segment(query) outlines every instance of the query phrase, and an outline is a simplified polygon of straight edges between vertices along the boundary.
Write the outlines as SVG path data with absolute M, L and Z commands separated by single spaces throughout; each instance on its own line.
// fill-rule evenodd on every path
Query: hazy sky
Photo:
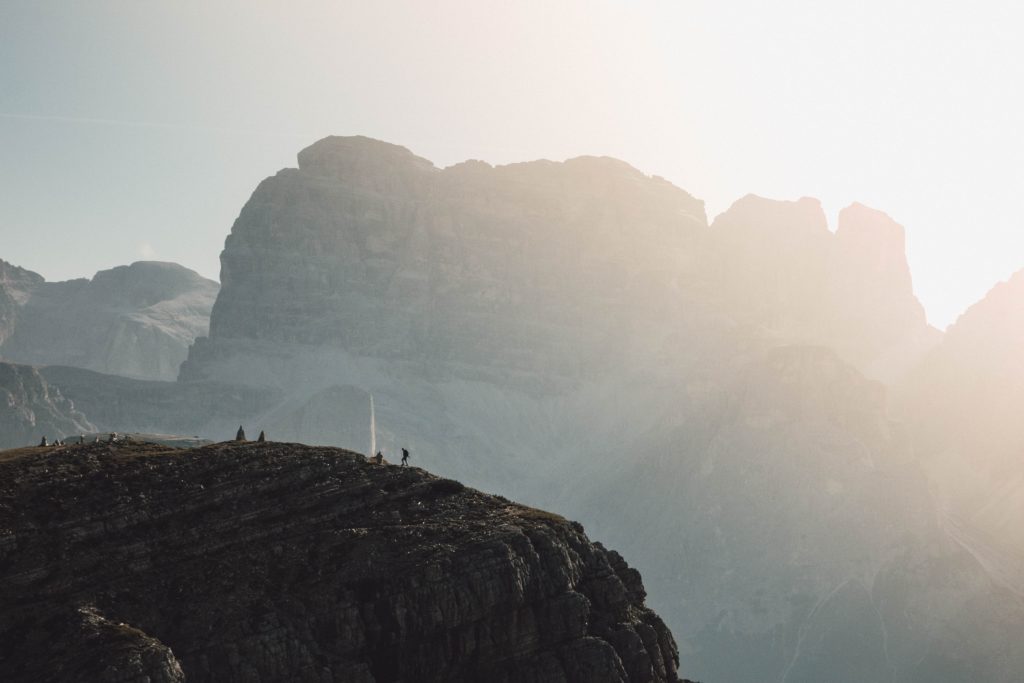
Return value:
M 711 217 L 748 192 L 775 198 L 819 197 L 831 217 L 854 200 L 880 208 L 906 226 L 914 283 L 933 323 L 943 327 L 994 284 L 1024 266 L 1024 40 L 1024 6 L 1010 2 L 795 1 L 754 2 L 450 1 L 101 1 L 0 0 L 0 257 L 57 279 L 91 275 L 95 270 L 141 259 L 175 260 L 216 279 L 224 236 L 258 181 L 295 161 L 296 151 L 327 134 L 364 134 L 404 145 L 442 166 L 473 157 L 494 163 L 593 154 L 616 155 L 648 173 L 662 175 L 706 201 Z

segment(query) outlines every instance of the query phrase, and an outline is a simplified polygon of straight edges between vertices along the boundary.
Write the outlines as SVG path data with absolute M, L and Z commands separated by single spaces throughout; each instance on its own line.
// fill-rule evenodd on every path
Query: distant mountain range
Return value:
M 709 225 L 701 200 L 614 159 L 588 157 L 497 166 L 474 160 L 440 170 L 404 148 L 365 138 L 330 137 L 299 152 L 298 165 L 263 181 L 240 213 L 222 252 L 221 288 L 196 276 L 164 298 L 131 294 L 156 274 L 120 275 L 117 304 L 95 282 L 60 288 L 4 263 L 0 272 L 0 353 L 7 362 L 87 367 L 42 368 L 38 374 L 99 429 L 174 431 L 225 439 L 240 421 L 277 439 L 369 449 L 371 396 L 379 444 L 389 455 L 409 446 L 418 465 L 583 521 L 592 536 L 622 550 L 644 576 L 652 605 L 674 629 L 686 675 L 715 682 L 1016 681 L 1024 665 L 1017 643 L 1024 626 L 1024 538 L 1016 523 L 1024 509 L 1024 433 L 1016 417 L 1024 397 L 1024 284 L 1020 274 L 967 312 L 945 335 L 929 326 L 912 289 L 901 226 L 879 211 L 856 204 L 842 211 L 834 233 L 814 199 L 785 202 L 745 196 Z M 45 331 L 97 308 L 119 325 L 149 330 L 53 349 Z M 176 382 L 167 381 L 172 355 L 191 343 Z M 206 335 L 202 304 L 216 294 Z
M 176 263 L 140 262 L 99 272 L 90 280 L 82 279 L 59 282 L 47 282 L 37 274 L 0 261 L 0 360 L 33 365 L 66 365 L 85 368 L 105 373 L 144 379 L 174 380 L 193 340 L 207 333 L 210 313 L 219 285 Z

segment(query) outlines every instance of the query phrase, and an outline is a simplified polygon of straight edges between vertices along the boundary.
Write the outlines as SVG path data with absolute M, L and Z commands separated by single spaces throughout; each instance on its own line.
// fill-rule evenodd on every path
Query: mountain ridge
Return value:
M 402 681 L 678 681 L 676 645 L 660 618 L 645 606 L 641 577 L 617 554 L 587 540 L 580 524 L 470 489 L 412 467 L 372 464 L 364 456 L 338 449 L 277 443 L 225 443 L 182 452 L 147 444 L 106 444 L 0 452 L 0 512 L 6 532 L 0 543 L 0 652 L 0 670 L 9 681 L 67 680 L 83 676 L 93 680 L 235 680 Z

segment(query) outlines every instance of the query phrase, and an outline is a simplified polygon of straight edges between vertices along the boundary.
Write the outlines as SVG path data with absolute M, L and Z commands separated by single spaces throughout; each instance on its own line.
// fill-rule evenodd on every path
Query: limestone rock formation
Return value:
M 7 361 L 35 365 L 67 365 L 113 374 L 145 379 L 174 379 L 192 341 L 206 333 L 211 308 L 219 285 L 175 263 L 139 262 L 98 273 L 91 279 L 37 284 L 22 297 L 16 323 L 5 340 L 0 335 L 0 353 Z
M 0 454 L 0 676 L 6 681 L 78 680 L 161 681 L 282 680 L 353 681 L 677 681 L 678 652 L 670 631 L 646 605 L 640 576 L 616 553 L 588 540 L 580 526 L 557 516 L 486 495 L 414 468 L 372 465 L 354 452 L 294 445 L 226 443 L 189 451 L 174 451 L 151 445 L 96 444 L 55 450 L 27 449 Z
M 0 449 L 38 444 L 45 435 L 51 441 L 62 437 L 94 431 L 95 427 L 88 420 L 56 387 L 51 386 L 35 368 L 0 362 Z
M 504 379 L 517 374 L 523 379 L 547 382 L 577 377 L 583 368 L 621 354 L 659 312 L 677 317 L 672 285 L 699 257 L 687 246 L 707 230 L 702 203 L 666 182 L 652 180 L 620 161 L 583 158 L 560 164 L 537 162 L 493 168 L 484 164 L 460 165 L 440 170 L 401 147 L 362 138 L 326 138 L 299 154 L 300 169 L 287 169 L 262 183 L 242 211 L 222 252 L 222 294 L 212 310 L 210 343 L 196 345 L 181 374 L 185 380 L 217 375 L 215 356 L 238 340 L 324 346 L 358 356 L 444 364 L 444 372 Z M 629 267 L 642 260 L 643 270 Z
M 261 183 L 237 219 L 222 254 L 222 290 L 212 311 L 210 338 L 194 344 L 180 377 L 238 381 L 240 357 L 272 356 L 279 370 L 250 376 L 252 383 L 316 385 L 314 391 L 326 389 L 354 370 L 300 378 L 283 369 L 282 355 L 305 357 L 328 348 L 355 359 L 384 359 L 416 364 L 439 377 L 561 387 L 615 365 L 691 364 L 697 355 L 718 345 L 723 329 L 740 327 L 761 345 L 827 344 L 867 374 L 892 381 L 937 339 L 911 289 L 900 226 L 881 213 L 855 204 L 842 212 L 837 233 L 830 233 L 817 201 L 777 202 L 748 195 L 708 227 L 702 202 L 670 184 L 613 159 L 584 157 L 561 163 L 539 161 L 496 167 L 473 161 L 440 170 L 404 148 L 369 139 L 327 137 L 299 153 L 299 169 L 286 169 Z

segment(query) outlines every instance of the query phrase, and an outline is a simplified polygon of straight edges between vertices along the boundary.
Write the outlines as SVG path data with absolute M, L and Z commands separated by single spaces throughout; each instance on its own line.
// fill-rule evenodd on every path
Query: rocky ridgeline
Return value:
M 353 452 L 288 444 L 227 443 L 181 452 L 150 445 L 105 444 L 0 453 L 0 677 L 4 680 L 189 681 L 677 681 L 677 646 L 661 619 L 645 606 L 640 576 L 616 553 L 588 540 L 579 524 L 472 490 L 414 468 L 372 464 Z
M 212 312 L 209 337 L 194 346 L 180 376 L 191 380 L 227 374 L 226 360 L 250 352 L 253 343 L 294 344 L 339 349 L 354 356 L 443 365 L 443 375 L 496 381 L 574 379 L 604 368 L 652 358 L 675 363 L 675 348 L 708 333 L 702 328 L 741 325 L 774 343 L 826 344 L 869 373 L 891 380 L 936 339 L 911 288 L 901 227 L 886 215 L 856 204 L 842 211 L 837 232 L 830 232 L 820 204 L 810 198 L 791 203 L 746 196 L 708 226 L 702 202 L 669 183 L 611 158 L 581 157 L 561 163 L 537 161 L 495 167 L 477 160 L 440 169 L 404 148 L 364 137 L 328 137 L 299 152 L 297 169 L 285 169 L 260 184 L 237 218 L 222 254 L 221 291 Z
M 498 167 L 475 161 L 441 170 L 402 147 L 368 139 L 331 137 L 300 152 L 298 169 L 286 169 L 261 183 L 237 219 L 222 254 L 222 291 L 212 312 L 210 338 L 194 346 L 180 376 L 192 380 L 219 375 L 224 354 L 237 358 L 245 342 L 323 346 L 361 357 L 434 364 L 447 375 L 505 381 L 512 377 L 535 384 L 573 379 L 603 359 L 621 354 L 640 324 L 679 309 L 669 283 L 692 258 L 685 247 L 707 229 L 703 203 L 665 181 L 654 181 L 621 161 L 584 157 L 563 163 L 537 162 Z M 647 266 L 641 270 L 626 267 L 641 258 Z

